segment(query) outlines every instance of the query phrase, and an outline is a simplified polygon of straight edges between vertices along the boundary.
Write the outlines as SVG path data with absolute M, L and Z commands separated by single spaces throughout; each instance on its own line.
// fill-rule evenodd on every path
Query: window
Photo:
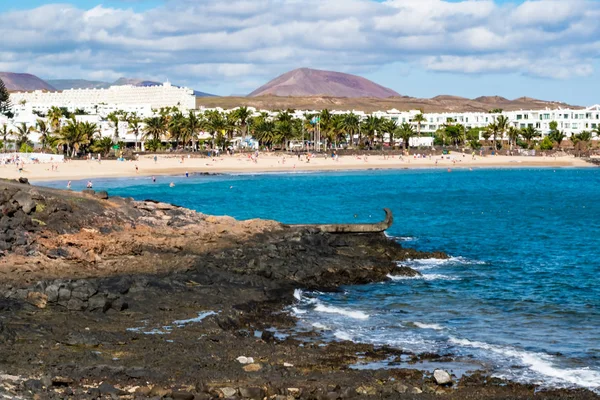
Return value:
M 523 115 L 517 114 L 516 119 L 519 120 L 523 119 L 522 116 Z
M 521 122 L 520 127 L 522 129 L 526 127 L 526 124 L 522 123 Z
M 539 128 L 537 129 L 541 128 L 541 125 L 538 121 L 536 124 L 536 128 Z
M 572 125 L 572 129 L 578 129 L 578 124 L 577 123 L 573 123 Z

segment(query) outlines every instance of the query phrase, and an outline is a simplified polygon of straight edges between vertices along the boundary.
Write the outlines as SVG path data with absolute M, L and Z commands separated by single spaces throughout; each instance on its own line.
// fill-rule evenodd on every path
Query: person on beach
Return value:
M 157 161 L 157 157 L 155 154 L 154 158 L 154 162 L 156 165 Z
M 93 184 L 91 180 L 89 182 L 88 180 L 86 187 L 88 188 L 86 189 L 91 189 L 93 188 Z
M 186 178 L 189 178 L 189 173 L 187 170 L 185 173 Z
M 68 181 L 67 185 L 67 189 L 70 190 L 71 188 L 71 181 Z
M 137 163 L 135 166 L 136 174 L 140 173 L 139 172 L 139 169 Z

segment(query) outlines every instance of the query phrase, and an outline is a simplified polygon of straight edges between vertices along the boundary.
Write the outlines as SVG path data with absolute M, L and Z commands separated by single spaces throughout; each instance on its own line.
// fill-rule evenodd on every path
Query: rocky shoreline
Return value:
M 331 234 L 307 227 L 289 227 L 273 221 L 237 221 L 227 217 L 213 217 L 168 204 L 110 197 L 101 192 L 76 193 L 30 186 L 25 182 L 0 182 L 0 398 L 50 399 L 137 398 L 207 399 L 211 398 L 288 399 L 342 399 L 360 397 L 397 398 L 557 398 L 590 399 L 599 397 L 586 390 L 539 391 L 534 385 L 521 385 L 490 378 L 480 371 L 459 379 L 412 369 L 360 370 L 350 368 L 353 364 L 409 355 L 413 360 L 438 359 L 439 355 L 410 355 L 397 349 L 347 342 L 325 342 L 317 331 L 294 334 L 295 320 L 284 308 L 294 303 L 294 289 L 333 291 L 344 285 L 386 281 L 388 274 L 418 275 L 418 271 L 397 267 L 396 261 L 418 258 L 447 257 L 442 253 L 424 253 L 405 248 L 381 234 Z M 292 332 L 286 336 L 277 335 L 281 331 Z

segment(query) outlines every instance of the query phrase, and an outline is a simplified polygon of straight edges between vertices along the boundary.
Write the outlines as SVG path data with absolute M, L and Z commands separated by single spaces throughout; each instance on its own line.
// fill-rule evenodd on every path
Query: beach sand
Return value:
M 225 155 L 215 158 L 190 158 L 173 155 L 158 155 L 156 163 L 152 156 L 141 156 L 138 161 L 130 160 L 124 161 L 104 160 L 100 163 L 94 160 L 78 160 L 59 163 L 57 170 L 52 170 L 51 164 L 26 164 L 23 171 L 19 172 L 15 165 L 0 165 L 0 178 L 12 179 L 25 177 L 32 181 L 46 181 L 75 180 L 116 177 L 178 175 L 198 173 L 244 173 L 267 172 L 320 171 L 345 170 L 391 169 L 434 168 L 455 170 L 483 168 L 554 167 L 591 167 L 594 166 L 578 158 L 567 156 L 558 157 L 502 156 L 473 157 L 469 154 L 454 152 L 450 155 L 425 158 L 374 155 L 366 156 L 341 156 L 336 160 L 322 155 L 312 158 L 307 164 L 305 156 L 300 160 L 294 156 L 287 156 L 265 153 L 261 153 L 257 162 L 242 154 L 230 156 Z

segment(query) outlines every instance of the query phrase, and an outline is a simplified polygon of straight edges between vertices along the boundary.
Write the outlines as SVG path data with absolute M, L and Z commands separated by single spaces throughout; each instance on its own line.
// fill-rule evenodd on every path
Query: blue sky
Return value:
M 280 74 L 299 67 L 327 69 L 357 74 L 409 96 L 428 97 L 445 94 L 469 97 L 496 95 L 512 98 L 527 96 L 585 105 L 600 103 L 600 0 L 319 0 L 158 0 L 65 0 L 58 2 L 34 0 L 0 0 L 0 33 L 4 39 L 0 51 L 0 70 L 33 73 L 43 78 L 78 78 L 111 81 L 123 76 L 173 82 L 220 95 L 245 94 Z

